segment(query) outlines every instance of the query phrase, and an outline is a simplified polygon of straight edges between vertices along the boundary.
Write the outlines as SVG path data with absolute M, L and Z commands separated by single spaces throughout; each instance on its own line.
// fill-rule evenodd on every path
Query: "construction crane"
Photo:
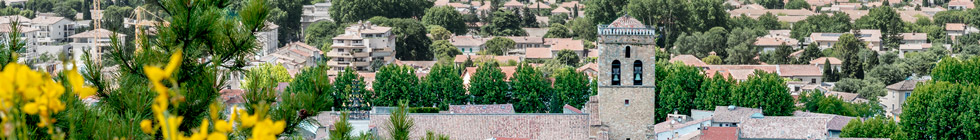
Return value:
M 144 6 L 139 6 L 134 9 L 132 14 L 131 14 L 130 18 L 133 22 L 127 24 L 133 26 L 135 35 L 134 41 L 137 52 L 141 51 L 142 48 L 145 44 L 141 40 L 145 38 L 148 33 L 145 34 L 146 30 L 150 30 L 148 27 L 152 28 L 157 26 L 158 21 L 163 21 L 163 19 L 153 13 L 146 10 Z M 168 22 L 163 22 L 163 26 L 168 26 Z
M 93 46 L 96 50 L 94 54 L 95 60 L 98 65 L 102 65 L 101 56 L 101 52 L 102 48 L 98 45 L 99 39 L 99 38 L 102 34 L 98 31 L 103 28 L 101 27 L 102 19 L 104 16 L 101 9 L 101 0 L 93 0 L 93 11 L 98 13 L 100 17 L 96 18 L 92 18 L 92 24 L 93 30 L 91 31 L 95 31 L 96 35 L 94 35 L 94 39 L 92 42 Z

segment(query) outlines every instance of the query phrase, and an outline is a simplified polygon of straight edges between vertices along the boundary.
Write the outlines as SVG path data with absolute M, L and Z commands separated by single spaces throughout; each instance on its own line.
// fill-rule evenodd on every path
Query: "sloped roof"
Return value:
M 534 58 L 543 59 L 552 58 L 553 56 L 550 48 L 526 48 L 525 51 L 525 58 Z
M 975 8 L 975 5 L 969 0 L 951 0 L 953 1 L 949 1 L 948 6 L 963 6 L 967 8 L 965 9 L 971 9 Z
M 546 9 L 553 8 L 550 5 L 538 2 L 536 2 L 534 3 L 527 6 L 527 7 L 531 9 L 538 9 L 540 7 L 542 9 Z
M 966 29 L 966 25 L 962 23 L 946 23 L 945 27 L 947 31 L 964 31 Z
M 737 127 L 707 127 L 702 130 L 701 131 L 702 136 L 701 134 L 700 140 L 737 140 L 737 131 L 738 131 Z
M 590 70 L 597 71 L 598 71 L 598 67 L 596 63 L 588 63 L 576 69 L 576 71 L 583 72 L 581 71 L 592 69 Z
M 564 50 L 565 49 L 575 51 L 580 51 L 584 50 L 583 40 L 575 40 L 568 38 L 565 40 L 555 42 L 555 44 L 551 44 L 551 48 L 550 49 L 554 51 Z
M 454 45 L 455 46 L 481 46 L 486 43 L 489 40 L 485 38 L 478 38 L 474 36 L 453 36 L 453 37 L 449 39 L 450 43 Z
M 68 37 L 71 38 L 92 38 L 96 37 L 103 38 L 108 38 L 112 36 L 113 34 L 113 32 L 105 29 L 94 29 L 96 30 L 85 31 L 87 32 L 79 33 Z M 120 37 L 124 37 L 127 36 L 127 35 L 119 33 L 116 34 Z
M 608 27 L 627 28 L 645 28 L 646 26 L 647 25 L 643 25 L 642 22 L 639 21 L 633 17 L 628 15 L 623 15 L 609 24 Z
M 826 125 L 828 118 L 801 117 L 777 117 L 767 116 L 763 118 L 755 118 L 745 119 L 739 126 L 741 138 L 754 139 L 825 139 L 827 134 L 827 129 Z
M 903 40 L 927 40 L 928 38 L 928 37 L 927 33 L 902 33 L 901 35 L 903 38 Z
M 906 91 L 910 91 L 914 89 L 919 82 L 923 82 L 922 81 L 916 80 L 904 80 L 887 86 L 886 87 L 886 88 L 891 90 Z
M 730 110 L 730 106 L 716 106 L 714 114 L 712 118 L 712 122 L 731 123 L 738 123 L 745 119 L 749 118 L 753 114 L 758 113 L 762 113 L 761 109 L 754 108 L 738 107 L 734 107 Z
M 542 44 L 544 43 L 544 39 L 543 37 L 525 36 L 506 36 L 505 38 L 511 39 L 512 40 L 517 44 Z
M 512 60 L 517 62 L 521 62 L 521 60 L 520 56 L 503 56 L 483 55 L 456 55 L 454 58 L 454 62 L 458 63 L 462 63 L 466 61 L 468 57 L 469 58 L 474 61 L 484 61 L 491 60 L 489 59 L 495 60 L 500 63 L 504 63 Z
M 823 74 L 821 70 L 820 72 L 820 67 L 813 65 L 779 65 L 779 75 L 782 76 L 822 76 Z
M 821 57 L 813 60 L 809 61 L 810 64 L 818 65 L 822 65 L 829 60 L 829 63 L 832 65 L 841 65 L 842 63 L 842 61 L 841 60 L 834 57 Z
M 33 24 L 44 25 L 48 25 L 53 24 L 61 20 L 65 19 L 67 18 L 55 16 L 38 16 L 36 17 L 30 21 Z
M 40 30 L 39 29 L 31 27 L 25 26 L 18 26 L 18 29 L 20 33 L 25 33 L 32 32 Z M 7 33 L 11 32 L 12 28 L 11 28 L 10 24 L 0 24 L 0 33 Z
M 563 108 L 571 111 L 577 113 L 583 113 L 582 111 L 574 107 L 567 104 L 566 103 L 563 107 Z
M 669 62 L 679 62 L 683 63 L 687 65 L 701 67 L 706 66 L 707 64 L 696 57 L 692 55 L 679 55 L 670 59 Z
M 525 5 L 523 4 L 522 3 L 517 1 L 518 0 L 511 0 L 511 1 L 504 3 L 504 7 L 520 7 Z
M 563 7 L 558 7 L 554 9 L 550 12 L 553 13 L 570 13 L 572 12 L 567 9 Z

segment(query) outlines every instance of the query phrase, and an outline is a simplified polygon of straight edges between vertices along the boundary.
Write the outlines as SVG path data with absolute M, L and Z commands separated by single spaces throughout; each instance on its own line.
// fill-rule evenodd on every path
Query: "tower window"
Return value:
M 630 99 L 629 101 L 628 99 L 624 101 L 624 105 L 627 106 L 631 105 L 630 104 Z
M 620 85 L 620 69 L 621 71 L 620 67 L 621 65 L 619 61 L 618 60 L 614 60 L 612 63 L 612 77 L 611 85 Z
M 625 57 L 626 58 L 630 58 L 631 56 L 631 48 L 630 46 L 626 46 L 625 49 L 624 53 Z
M 634 74 L 633 85 L 642 85 L 642 63 L 640 60 L 636 60 L 633 64 L 633 72 Z

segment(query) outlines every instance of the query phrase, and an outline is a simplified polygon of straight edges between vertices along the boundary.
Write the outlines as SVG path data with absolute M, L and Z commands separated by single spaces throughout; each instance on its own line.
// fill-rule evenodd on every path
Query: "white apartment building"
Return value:
M 279 26 L 270 22 L 265 22 L 265 27 L 259 31 L 254 33 L 259 44 L 262 49 L 258 52 L 260 56 L 264 56 L 273 53 L 277 50 L 279 45 L 278 30 Z
M 62 42 L 67 42 L 68 36 L 75 34 L 75 27 L 74 23 L 71 19 L 55 16 L 51 16 L 39 15 L 30 21 L 31 27 L 39 29 L 40 30 L 36 33 L 38 45 L 51 45 Z
M 306 28 L 313 23 L 322 20 L 328 20 L 332 21 L 332 19 L 329 13 L 329 9 L 333 6 L 330 0 L 326 0 L 326 1 L 322 3 L 318 3 L 311 5 L 304 5 L 303 8 L 303 13 L 300 20 L 301 24 L 301 28 L 305 31 Z
M 113 36 L 113 32 L 108 30 L 102 29 L 97 29 L 88 31 L 70 36 L 68 37 L 73 40 L 67 48 L 64 53 L 72 58 L 74 58 L 76 62 L 81 62 L 81 56 L 85 53 L 82 51 L 87 51 L 94 56 L 99 55 L 104 52 L 108 51 L 111 44 L 111 38 L 109 38 Z M 118 35 L 118 41 L 121 46 L 124 41 L 127 35 L 123 34 L 115 34 Z
M 373 25 L 368 21 L 364 21 L 355 23 L 346 28 L 345 33 L 333 38 L 333 44 L 330 51 L 326 55 L 331 58 L 327 64 L 331 68 L 328 74 L 332 75 L 336 75 L 338 71 L 342 71 L 345 68 L 349 67 L 354 68 L 359 71 L 365 71 L 372 70 L 372 63 L 377 63 L 388 64 L 394 62 L 395 50 L 395 35 L 391 32 L 393 28 Z

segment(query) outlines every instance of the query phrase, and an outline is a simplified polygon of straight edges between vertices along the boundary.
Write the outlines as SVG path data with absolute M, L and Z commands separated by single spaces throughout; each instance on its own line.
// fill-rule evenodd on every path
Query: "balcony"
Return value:
M 343 67 L 352 66 L 368 66 L 371 64 L 368 62 L 360 62 L 342 61 L 330 61 L 326 64 L 329 66 Z
M 370 53 L 366 52 L 357 52 L 353 53 L 349 52 L 335 52 L 331 51 L 333 52 L 328 52 L 326 55 L 329 57 L 334 57 L 332 58 L 341 57 L 346 58 L 365 57 L 369 57 L 370 55 Z

